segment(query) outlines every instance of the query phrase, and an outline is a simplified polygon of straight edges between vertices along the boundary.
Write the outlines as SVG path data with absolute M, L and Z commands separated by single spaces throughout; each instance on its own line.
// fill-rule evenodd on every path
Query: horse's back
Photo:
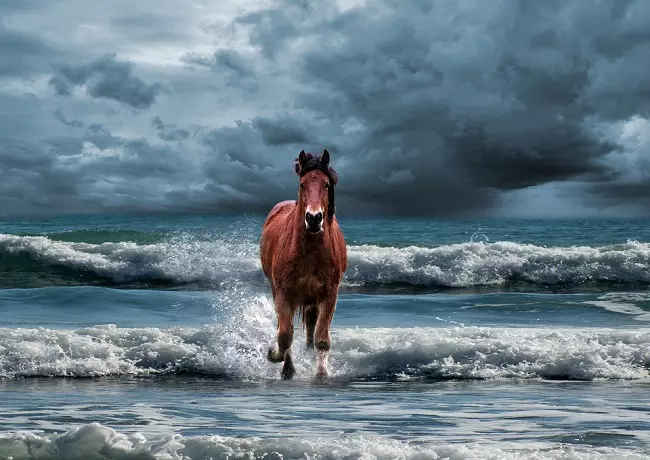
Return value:
M 345 238 L 336 218 L 334 216 L 333 225 L 333 250 L 335 258 L 335 262 L 343 274 L 347 270 L 347 246 Z
M 271 210 L 267 216 L 264 225 L 266 227 L 274 220 L 278 217 L 282 215 L 288 215 L 295 206 L 297 202 L 294 200 L 286 200 L 276 204 Z
M 263 225 L 262 234 L 260 245 L 260 252 L 262 267 L 264 272 L 267 277 L 271 277 L 271 268 L 273 256 L 278 242 L 278 238 L 282 232 L 287 226 L 287 220 L 294 209 L 296 204 L 296 200 L 286 200 L 276 204 L 269 213 Z

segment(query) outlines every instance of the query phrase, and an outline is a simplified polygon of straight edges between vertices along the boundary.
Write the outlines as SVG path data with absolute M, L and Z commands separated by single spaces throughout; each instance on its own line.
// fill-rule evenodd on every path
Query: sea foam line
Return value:
M 547 247 L 511 242 L 472 242 L 430 247 L 382 247 L 371 245 L 348 246 L 348 265 L 344 285 L 350 286 L 403 284 L 420 287 L 463 287 L 487 285 L 499 285 L 513 280 L 536 284 L 580 284 L 592 282 L 650 283 L 650 244 L 636 242 L 600 247 L 579 246 L 563 247 Z M 46 265 L 60 266 L 94 274 L 118 282 L 141 280 L 162 280 L 174 283 L 198 283 L 215 287 L 228 280 L 238 280 L 253 284 L 264 283 L 256 243 L 231 237 L 212 240 L 201 239 L 188 235 L 153 244 L 139 244 L 127 242 L 94 244 L 56 241 L 43 236 L 34 237 L 0 234 L 0 252 L 9 255 L 26 254 L 34 260 Z
M 616 329 L 445 327 L 441 328 L 334 328 L 331 361 L 332 378 L 341 380 L 358 379 L 535 379 L 647 379 L 650 365 L 650 329 L 620 330 Z M 79 377 L 123 375 L 175 374 L 189 372 L 242 380 L 279 379 L 279 367 L 266 362 L 266 348 L 273 343 L 275 330 L 271 315 L 263 315 L 253 323 L 242 320 L 242 324 L 211 325 L 198 328 L 118 328 L 112 324 L 71 330 L 59 330 L 40 328 L 0 328 L 0 377 L 7 378 L 38 376 Z M 314 357 L 305 350 L 303 333 L 297 328 L 293 353 L 299 379 L 310 379 L 314 372 Z
M 67 458 L 92 459 L 152 459 L 187 460 L 251 458 L 273 460 L 323 459 L 336 460 L 363 459 L 384 460 L 420 460 L 424 459 L 477 460 L 559 459 L 584 460 L 639 460 L 647 458 L 647 453 L 630 449 L 565 445 L 557 443 L 539 443 L 523 446 L 514 443 L 494 445 L 473 443 L 455 444 L 429 443 L 411 443 L 377 435 L 363 434 L 336 437 L 332 439 L 309 440 L 296 438 L 279 439 L 254 437 L 248 438 L 237 438 L 221 436 L 204 436 L 186 437 L 176 434 L 152 436 L 149 440 L 143 433 L 119 433 L 108 427 L 95 422 L 75 427 L 64 433 L 45 434 L 30 432 L 0 434 L 0 456 L 17 460 L 38 458 L 43 460 Z

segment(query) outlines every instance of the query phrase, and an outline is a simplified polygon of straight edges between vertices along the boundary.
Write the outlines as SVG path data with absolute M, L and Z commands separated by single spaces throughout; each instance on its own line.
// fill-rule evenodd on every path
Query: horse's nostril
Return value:
M 305 215 L 305 220 L 310 223 L 314 224 L 318 224 L 322 221 L 323 217 L 322 211 L 314 214 L 309 212 L 308 211 Z

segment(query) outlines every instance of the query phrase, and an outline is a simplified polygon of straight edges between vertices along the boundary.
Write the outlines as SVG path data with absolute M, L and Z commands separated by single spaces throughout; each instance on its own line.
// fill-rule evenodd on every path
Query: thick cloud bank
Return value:
M 296 194 L 291 162 L 301 149 L 332 152 L 334 166 L 341 175 L 338 210 L 345 214 L 429 215 L 526 214 L 552 215 L 560 213 L 644 214 L 650 209 L 649 116 L 650 6 L 641 0 L 613 3 L 498 0 L 487 4 L 474 0 L 449 1 L 311 2 L 195 2 L 191 9 L 178 0 L 131 2 L 119 0 L 90 11 L 75 0 L 45 4 L 10 2 L 0 6 L 0 162 L 4 179 L 0 185 L 0 208 L 3 214 L 94 212 L 266 211 L 276 201 Z

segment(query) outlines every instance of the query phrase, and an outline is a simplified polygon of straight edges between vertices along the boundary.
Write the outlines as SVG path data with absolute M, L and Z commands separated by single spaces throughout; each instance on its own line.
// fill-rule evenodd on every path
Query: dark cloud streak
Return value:
M 274 146 L 289 144 L 303 144 L 311 142 L 311 137 L 304 128 L 299 125 L 295 119 L 283 114 L 273 118 L 261 117 L 257 117 L 252 120 L 252 127 L 260 132 L 265 145 Z
M 56 94 L 63 96 L 69 96 L 75 87 L 86 87 L 88 95 L 95 98 L 103 98 L 112 99 L 137 109 L 149 109 L 162 89 L 160 83 L 147 84 L 133 74 L 133 67 L 131 63 L 118 60 L 114 54 L 107 54 L 89 63 L 76 66 L 70 65 L 60 66 L 56 75 L 50 79 L 50 83 L 55 90 Z
M 162 121 L 160 117 L 156 116 L 151 119 L 152 125 L 156 128 L 158 137 L 163 140 L 168 141 L 182 141 L 187 139 L 190 135 L 189 131 L 185 129 L 179 128 L 175 125 L 171 124 L 167 124 Z
M 190 53 L 181 57 L 181 61 L 190 66 L 197 66 L 206 68 L 222 76 L 227 85 L 252 92 L 257 91 L 259 87 L 256 74 L 252 65 L 243 57 L 237 51 L 229 49 L 221 49 L 208 56 L 199 55 L 194 53 Z
M 60 52 L 37 36 L 10 29 L 4 25 L 0 15 L 0 76 L 8 76 L 28 78 L 36 72 L 44 70 L 47 65 L 47 60 L 55 58 L 60 54 Z

